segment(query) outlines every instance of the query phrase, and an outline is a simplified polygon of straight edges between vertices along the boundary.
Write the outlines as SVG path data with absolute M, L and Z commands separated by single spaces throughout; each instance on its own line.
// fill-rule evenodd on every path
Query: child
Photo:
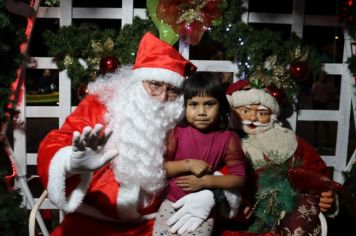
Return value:
M 166 174 L 169 179 L 169 184 L 167 188 L 167 197 L 163 202 L 157 214 L 153 235 L 169 235 L 170 228 L 166 223 L 174 212 L 172 204 L 190 192 L 194 192 L 203 189 L 213 188 L 232 189 L 241 188 L 244 183 L 245 176 L 244 161 L 239 138 L 234 132 L 227 130 L 228 124 L 229 105 L 223 88 L 219 80 L 210 73 L 204 72 L 198 72 L 188 79 L 185 84 L 183 93 L 184 95 L 185 117 L 183 123 L 177 126 L 169 135 L 167 140 L 166 161 L 165 166 L 166 170 Z M 209 217 L 199 228 L 194 231 L 194 235 L 211 235 L 213 226 L 213 219 Z M 225 175 L 215 176 L 211 174 L 222 167 L 227 166 L 229 174 Z

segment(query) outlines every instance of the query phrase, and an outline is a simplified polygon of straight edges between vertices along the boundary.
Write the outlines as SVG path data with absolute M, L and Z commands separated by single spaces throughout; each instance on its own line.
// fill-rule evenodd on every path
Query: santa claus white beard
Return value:
M 253 122 L 248 120 L 243 120 L 241 121 L 242 125 L 242 127 L 245 133 L 254 135 L 262 133 L 272 128 L 272 127 L 276 120 L 276 116 L 275 115 L 271 115 L 271 117 L 270 122 L 266 123 L 257 122 Z M 253 128 L 249 127 L 249 125 L 254 125 L 255 127 Z
M 173 102 L 162 103 L 147 94 L 141 81 L 129 81 L 126 85 L 118 88 L 117 92 L 107 106 L 108 110 L 108 114 L 106 118 L 108 122 L 108 128 L 114 130 L 105 148 L 108 149 L 115 148 L 119 153 L 118 157 L 113 160 L 112 164 L 116 179 L 121 184 L 128 186 L 136 185 L 142 190 L 148 193 L 157 193 L 165 187 L 166 181 L 165 172 L 163 167 L 166 135 L 168 131 L 174 127 L 177 122 L 182 118 L 183 110 L 183 101 L 182 97 Z

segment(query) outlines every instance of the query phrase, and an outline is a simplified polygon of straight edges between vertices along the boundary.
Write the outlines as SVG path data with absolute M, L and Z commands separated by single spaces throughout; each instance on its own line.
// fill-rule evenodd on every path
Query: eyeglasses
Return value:
M 146 81 L 142 81 L 147 84 L 150 90 L 151 95 L 153 96 L 157 96 L 163 93 L 164 92 L 166 92 L 167 96 L 169 101 L 173 101 L 177 99 L 177 97 L 181 95 L 182 91 L 182 90 L 176 87 L 170 85 L 166 83 L 157 81 L 145 80 Z

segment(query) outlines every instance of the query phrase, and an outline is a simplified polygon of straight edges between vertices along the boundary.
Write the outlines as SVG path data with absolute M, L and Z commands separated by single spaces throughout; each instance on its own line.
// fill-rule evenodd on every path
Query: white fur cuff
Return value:
M 49 169 L 48 178 L 48 183 L 47 187 L 48 193 L 50 200 L 62 210 L 68 213 L 74 212 L 81 203 L 87 191 L 90 182 L 92 177 L 92 173 L 86 173 L 81 175 L 81 180 L 78 186 L 71 193 L 67 199 L 66 196 L 66 177 L 67 173 L 66 168 L 66 163 L 70 157 L 71 152 L 72 148 L 70 145 L 66 147 L 62 148 L 56 153 L 51 161 Z
M 117 208 L 119 216 L 121 222 L 130 221 L 140 220 L 141 219 L 141 215 L 140 214 L 137 210 L 138 205 L 139 193 L 140 189 L 139 186 L 133 185 L 128 186 L 123 184 L 121 184 L 119 190 L 119 192 L 117 202 Z
M 238 212 L 239 208 L 241 204 L 241 194 L 236 191 L 227 190 L 223 190 L 223 192 L 226 198 L 228 203 L 228 207 L 226 208 L 222 206 L 222 207 L 220 210 L 223 215 L 230 219 L 236 216 Z M 215 171 L 214 174 L 216 176 L 222 175 L 222 173 L 218 171 Z

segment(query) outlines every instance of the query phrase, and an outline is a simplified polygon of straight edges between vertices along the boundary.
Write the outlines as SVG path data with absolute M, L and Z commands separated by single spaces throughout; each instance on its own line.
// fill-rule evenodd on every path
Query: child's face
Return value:
M 200 130 L 205 130 L 213 127 L 216 123 L 219 117 L 219 104 L 218 100 L 213 97 L 207 96 L 196 96 L 187 100 L 186 109 L 186 121 L 194 127 Z

